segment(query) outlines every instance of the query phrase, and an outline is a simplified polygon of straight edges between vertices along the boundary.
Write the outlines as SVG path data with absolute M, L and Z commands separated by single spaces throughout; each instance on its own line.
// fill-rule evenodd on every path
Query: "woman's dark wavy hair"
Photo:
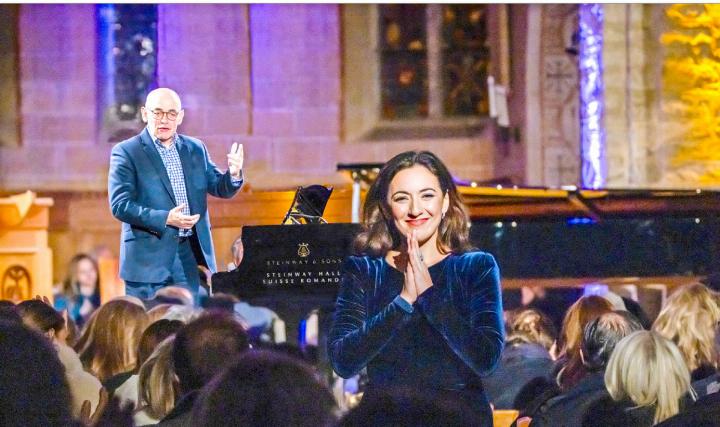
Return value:
M 449 208 L 439 226 L 437 243 L 440 253 L 462 253 L 472 249 L 469 239 L 469 218 L 465 208 L 459 197 L 456 187 L 451 175 L 446 167 L 436 155 L 428 151 L 409 151 L 397 155 L 391 159 L 384 165 L 367 194 L 363 212 L 363 221 L 364 229 L 356 238 L 354 242 L 354 249 L 357 254 L 365 254 L 373 256 L 384 256 L 389 250 L 398 248 L 402 245 L 404 238 L 397 229 L 394 223 L 388 195 L 390 183 L 398 172 L 416 165 L 420 165 L 424 167 L 437 177 L 443 194 L 447 194 L 449 198 Z

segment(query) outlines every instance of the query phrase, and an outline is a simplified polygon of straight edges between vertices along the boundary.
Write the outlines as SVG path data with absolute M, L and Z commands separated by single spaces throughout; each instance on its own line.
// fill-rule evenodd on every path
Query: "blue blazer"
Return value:
M 114 146 L 111 153 L 108 187 L 109 204 L 113 216 L 122 222 L 120 257 L 120 278 L 131 281 L 157 283 L 166 280 L 169 276 L 177 249 L 179 228 L 165 226 L 169 211 L 177 205 L 166 169 L 146 128 L 139 134 Z M 177 147 L 183 168 L 189 207 L 191 214 L 200 214 L 200 219 L 192 229 L 198 240 L 207 265 L 212 272 L 217 272 L 207 204 L 207 194 L 222 198 L 232 198 L 242 185 L 242 181 L 234 184 L 229 172 L 222 173 L 211 160 L 205 145 L 198 139 L 178 134 Z

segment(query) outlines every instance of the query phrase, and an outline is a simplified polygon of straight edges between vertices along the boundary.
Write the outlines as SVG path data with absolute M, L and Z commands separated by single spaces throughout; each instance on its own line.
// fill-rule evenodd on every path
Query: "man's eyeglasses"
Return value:
M 158 109 L 159 110 L 154 110 L 150 111 L 150 112 L 152 116 L 155 120 L 162 120 L 163 116 L 167 117 L 167 119 L 171 121 L 175 121 L 177 118 L 179 114 L 179 112 L 172 110 L 166 112 Z

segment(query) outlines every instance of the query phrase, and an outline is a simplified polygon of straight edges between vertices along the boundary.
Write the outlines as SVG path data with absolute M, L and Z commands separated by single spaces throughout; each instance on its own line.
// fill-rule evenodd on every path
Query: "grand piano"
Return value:
M 638 299 L 650 316 L 654 317 L 667 294 L 676 286 L 705 279 L 717 271 L 720 259 L 720 230 L 718 222 L 720 211 L 720 192 L 700 190 L 596 190 L 478 187 L 469 185 L 459 187 L 472 219 L 471 238 L 475 246 L 493 254 L 500 265 L 506 307 L 519 306 L 519 289 L 524 286 L 542 286 L 564 292 L 575 298 L 592 286 L 604 286 Z M 276 311 L 288 324 L 288 340 L 302 345 L 304 319 L 311 310 L 319 308 L 321 354 L 324 347 L 323 340 L 339 285 L 339 272 L 342 259 L 351 253 L 351 242 L 359 230 L 359 224 L 310 224 L 244 227 L 245 260 L 237 271 L 213 275 L 213 291 L 231 293 L 252 304 L 266 306 Z

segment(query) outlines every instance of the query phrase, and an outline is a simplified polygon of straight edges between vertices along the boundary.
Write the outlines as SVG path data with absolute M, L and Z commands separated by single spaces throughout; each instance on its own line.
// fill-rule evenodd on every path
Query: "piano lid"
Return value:
M 664 215 L 669 216 L 720 213 L 720 192 L 700 189 L 683 190 L 671 189 L 620 189 L 586 190 L 569 187 L 561 189 L 510 187 L 498 186 L 492 187 L 459 186 L 458 190 L 473 220 L 489 221 L 516 218 L 576 217 L 583 216 L 597 220 L 614 217 L 635 217 Z

